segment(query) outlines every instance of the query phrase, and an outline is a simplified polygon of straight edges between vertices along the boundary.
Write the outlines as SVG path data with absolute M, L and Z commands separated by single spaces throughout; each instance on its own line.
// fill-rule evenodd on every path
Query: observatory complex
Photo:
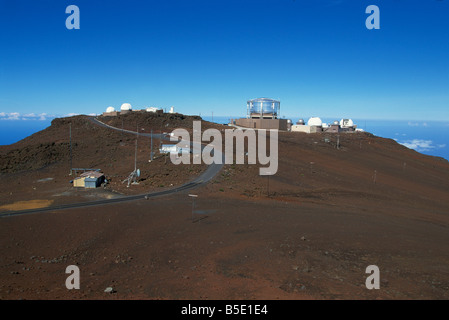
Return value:
M 138 110 L 139 109 L 133 110 L 131 104 L 129 103 L 123 103 L 120 108 L 120 111 L 116 111 L 114 107 L 111 106 L 107 108 L 105 112 L 103 112 L 102 116 L 117 116 L 121 114 L 126 114 L 135 111 L 155 113 L 163 113 L 163 110 L 159 108 L 153 107 L 149 107 L 144 109 Z M 173 105 L 170 109 L 170 113 L 175 113 Z
M 231 125 L 248 128 L 259 129 L 275 129 L 283 131 L 301 132 L 308 133 L 328 132 L 329 133 L 347 132 L 364 131 L 361 129 L 357 129 L 357 127 L 351 119 L 341 119 L 340 121 L 336 120 L 331 124 L 324 123 L 320 118 L 315 116 L 308 119 L 307 125 L 303 119 L 301 119 L 293 126 L 291 119 L 280 119 L 278 118 L 280 111 L 280 101 L 267 98 L 258 98 L 247 101 L 247 114 L 246 118 L 242 118 L 231 120 Z
M 291 132 L 301 132 L 310 133 L 325 132 L 332 133 L 347 132 L 362 131 L 361 129 L 357 129 L 357 125 L 354 124 L 352 119 L 341 119 L 340 121 L 336 120 L 331 124 L 322 123 L 324 122 L 318 117 L 311 117 L 305 125 L 305 120 L 301 119 L 295 124 L 291 126 Z
M 247 101 L 247 117 L 245 118 L 236 119 L 233 124 L 243 127 L 258 129 L 275 129 L 287 131 L 288 127 L 288 121 L 285 119 L 278 119 L 278 115 L 280 110 L 280 101 L 275 100 L 267 98 L 258 98 L 251 100 Z
M 364 131 L 357 128 L 352 119 L 345 119 L 337 120 L 329 124 L 323 122 L 319 117 L 315 116 L 311 117 L 306 123 L 303 119 L 299 119 L 297 123 L 293 125 L 290 119 L 279 119 L 280 109 L 280 101 L 268 98 L 258 98 L 247 101 L 246 118 L 232 119 L 230 124 L 240 127 L 256 129 L 270 129 L 295 132 L 314 133 L 325 132 L 330 133 L 349 132 Z M 161 108 L 152 107 L 148 107 L 144 109 L 133 109 L 130 103 L 123 103 L 118 111 L 112 106 L 108 107 L 102 116 L 116 116 L 133 112 L 164 113 Z M 175 113 L 173 105 L 167 112 L 171 114 Z

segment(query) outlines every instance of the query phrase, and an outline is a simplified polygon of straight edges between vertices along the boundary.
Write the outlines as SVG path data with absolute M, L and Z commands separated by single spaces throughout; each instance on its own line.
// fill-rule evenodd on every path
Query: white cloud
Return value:
M 58 117 L 71 117 L 81 115 L 78 113 L 70 113 L 63 115 L 59 114 L 57 115 L 53 114 L 41 113 L 28 113 L 10 112 L 12 113 L 4 112 L 0 112 L 0 120 L 29 120 L 44 121 L 53 119 Z M 95 116 L 98 114 L 92 113 L 89 114 L 89 116 Z
M 49 116 L 45 113 L 38 114 L 32 113 L 23 114 L 16 112 L 9 113 L 1 112 L 0 113 L 0 120 L 38 120 L 42 121 L 47 120 Z M 50 118 L 54 117 L 52 116 L 50 117 Z
M 432 140 L 414 139 L 413 140 L 409 140 L 399 144 L 406 146 L 405 147 L 421 152 L 429 151 L 433 150 L 437 148 L 443 148 L 447 146 L 444 144 L 434 145 L 433 141 Z
M 408 126 L 416 127 L 419 126 L 428 127 L 428 123 L 426 122 L 418 123 L 420 122 L 413 122 L 409 121 L 408 124 Z
M 5 117 L 2 119 L 7 120 L 20 120 L 20 113 L 14 112 L 12 113 L 6 113 Z

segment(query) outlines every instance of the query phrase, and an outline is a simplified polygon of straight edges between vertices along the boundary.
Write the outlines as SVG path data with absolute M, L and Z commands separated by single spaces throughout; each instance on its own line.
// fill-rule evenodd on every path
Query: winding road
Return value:
M 58 205 L 41 208 L 23 210 L 0 213 L 0 217 L 8 217 L 20 215 L 60 210 L 93 206 L 97 206 L 129 201 L 144 199 L 172 194 L 193 189 L 199 186 L 204 185 L 219 173 L 223 166 L 224 160 L 224 155 L 222 155 L 222 163 L 218 164 L 214 163 L 208 166 L 206 170 L 194 179 L 178 187 L 161 191 L 136 195 L 124 196 L 116 198 L 69 204 Z M 151 137 L 149 133 L 139 133 L 139 132 L 122 129 L 110 126 L 100 121 L 94 117 L 89 117 L 90 121 L 97 125 L 111 129 L 147 137 Z M 161 139 L 169 139 L 163 134 L 153 134 L 153 137 Z M 190 144 L 193 143 L 189 141 Z

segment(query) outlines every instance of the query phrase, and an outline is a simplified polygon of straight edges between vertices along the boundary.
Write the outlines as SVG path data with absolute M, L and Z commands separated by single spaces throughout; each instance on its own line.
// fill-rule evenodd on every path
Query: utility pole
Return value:
M 267 181 L 267 197 L 269 197 L 269 179 L 270 175 L 267 175 L 268 180 Z
M 136 173 L 137 169 L 137 139 L 136 137 L 135 146 L 135 170 L 134 170 Z
M 199 196 L 194 194 L 189 194 L 189 195 L 192 199 L 192 223 L 194 219 L 194 214 L 195 202 L 195 198 L 196 198 Z
M 267 172 L 267 196 L 268 198 L 270 193 L 269 190 L 269 184 L 270 178 L 269 180 L 271 173 L 272 172 Z
M 150 160 L 153 161 L 153 131 L 151 128 L 151 149 Z
M 70 175 L 72 175 L 72 167 L 73 169 L 72 162 L 72 141 L 71 126 L 71 122 L 69 125 L 69 129 L 70 145 Z
M 137 149 L 138 139 L 139 133 L 138 124 L 136 121 L 136 134 L 135 151 L 135 171 L 137 171 Z

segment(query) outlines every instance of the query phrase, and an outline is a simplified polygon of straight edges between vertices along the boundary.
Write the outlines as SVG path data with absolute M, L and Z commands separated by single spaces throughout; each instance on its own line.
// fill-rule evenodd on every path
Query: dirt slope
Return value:
M 127 188 L 127 183 L 122 183 L 134 169 L 136 140 L 135 134 L 121 132 L 102 127 L 92 123 L 86 115 L 67 118 L 60 118 L 53 120 L 51 126 L 14 144 L 0 147 L 0 205 L 9 204 L 26 199 L 31 200 L 45 199 L 49 197 L 56 197 L 55 203 L 61 203 L 78 201 L 82 198 L 94 198 L 124 194 L 138 194 L 180 185 L 195 177 L 205 169 L 205 165 L 179 166 L 172 164 L 169 158 L 159 153 L 161 140 L 153 138 L 154 161 L 150 163 L 151 139 L 140 135 L 137 139 L 137 166 L 142 174 L 137 185 Z M 155 118 L 151 114 L 145 113 L 137 115 L 133 113 L 113 119 L 125 124 L 125 128 L 136 130 L 136 119 L 140 119 L 139 131 L 143 133 L 148 132 L 153 128 L 155 133 L 160 132 L 159 125 L 163 122 L 165 131 L 169 132 L 179 127 L 188 127 L 193 118 L 198 121 L 199 117 L 192 117 L 175 114 L 165 114 Z M 70 181 L 77 176 L 74 171 L 70 177 L 70 125 L 72 138 L 72 168 L 84 168 L 101 169 L 109 183 L 104 190 L 87 191 L 73 189 Z M 99 117 L 100 121 L 111 122 L 111 117 Z M 105 194 L 105 190 L 110 192 Z
M 393 140 L 376 137 L 367 133 L 340 134 L 340 147 L 336 149 L 336 136 L 328 134 L 279 133 L 279 172 L 269 178 L 258 175 L 259 165 L 226 165 L 220 174 L 209 184 L 190 192 L 198 195 L 192 215 L 192 199 L 186 193 L 135 202 L 1 219 L 0 291 L 1 299 L 335 299 L 449 299 L 449 163 L 443 159 L 423 155 L 399 145 Z M 25 186 L 14 182 L 18 176 L 35 181 L 50 176 L 66 180 L 66 159 L 36 170 L 1 174 L 2 202 L 12 200 L 17 190 L 23 190 L 14 200 L 33 199 L 52 199 L 59 182 L 48 180 Z M 90 154 L 89 142 L 101 151 L 81 165 L 101 165 L 106 168 L 112 156 L 120 152 L 124 159 L 133 159 L 134 138 L 92 127 L 81 117 L 80 124 L 90 131 L 79 144 L 85 145 L 81 154 Z M 194 165 L 177 168 L 163 162 L 161 158 L 156 176 L 169 172 L 166 179 L 174 179 L 174 172 L 185 179 L 201 170 L 201 166 Z M 75 263 L 81 270 L 81 289 L 69 291 L 65 287 L 65 267 Z M 366 268 L 376 264 L 380 270 L 381 289 L 369 290 L 365 288 Z M 2 157 L 13 150 L 17 153 L 27 147 L 36 152 L 45 138 L 30 139 L 1 150 Z M 67 122 L 59 124 L 65 133 L 49 133 L 47 143 L 63 143 L 67 130 Z M 106 143 L 98 142 L 93 133 L 97 130 L 104 136 L 110 135 Z M 109 172 L 129 172 L 128 168 L 113 164 Z M 38 185 L 47 186 L 47 196 L 31 188 Z M 74 201 L 88 194 L 79 192 L 65 197 Z M 21 163 L 22 156 L 15 161 L 22 166 L 32 166 L 30 161 Z M 139 154 L 142 164 L 148 156 L 148 150 Z M 103 293 L 109 285 L 117 291 L 112 294 Z M 61 176 L 53 174 L 60 165 Z M 125 145 L 116 147 L 121 138 Z M 132 128 L 134 119 L 127 124 Z

